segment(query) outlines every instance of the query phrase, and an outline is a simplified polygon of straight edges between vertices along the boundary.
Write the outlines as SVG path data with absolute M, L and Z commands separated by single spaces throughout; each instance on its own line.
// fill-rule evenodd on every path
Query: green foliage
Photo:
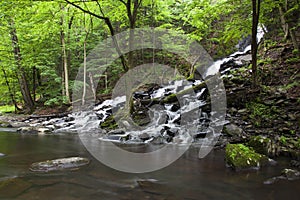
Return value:
M 288 142 L 287 143 L 288 138 L 284 136 L 281 136 L 279 139 L 279 140 L 282 144 L 286 146 Z
M 111 116 L 110 116 L 102 123 L 100 125 L 101 128 L 107 130 L 113 130 L 117 128 L 118 128 L 118 124 L 115 122 L 114 117 L 112 114 Z
M 14 105 L 3 105 L 5 106 L 0 106 L 0 113 L 11 113 L 15 111 L 15 109 Z
M 274 106 L 268 106 L 261 103 L 255 102 L 251 102 L 246 104 L 246 108 L 250 111 L 250 115 L 249 116 L 250 118 L 253 122 L 255 126 L 259 127 L 267 125 L 270 121 L 271 120 L 273 120 L 277 118 L 278 109 Z
M 0 2 L 0 68 L 5 69 L 8 81 L 11 87 L 11 92 L 18 103 L 22 103 L 19 83 L 17 75 L 19 71 L 12 49 L 12 43 L 10 34 L 12 27 L 16 29 L 22 60 L 21 60 L 31 93 L 35 87 L 36 100 L 49 106 L 63 104 L 66 100 L 63 94 L 64 90 L 64 79 L 63 58 L 61 37 L 64 32 L 66 47 L 71 93 L 82 91 L 83 83 L 76 85 L 75 81 L 78 70 L 83 62 L 83 45 L 85 41 L 87 54 L 101 41 L 110 35 L 108 27 L 103 20 L 93 17 L 62 1 L 15 1 L 5 0 Z M 219 57 L 229 54 L 234 50 L 237 43 L 242 37 L 248 36 L 251 31 L 251 2 L 247 0 L 238 1 L 230 0 L 220 0 L 216 1 L 206 0 L 186 0 L 182 1 L 170 0 L 142 0 L 137 16 L 136 27 L 147 27 L 151 26 L 175 30 L 201 42 L 211 55 Z M 101 10 L 96 1 L 72 1 L 83 8 L 98 15 L 109 17 L 116 34 L 129 28 L 129 22 L 126 7 L 120 0 L 100 0 Z M 108 90 L 100 79 L 97 91 L 105 94 L 109 93 L 124 72 L 121 65 L 120 61 L 116 61 L 104 71 L 108 77 Z M 187 78 L 189 74 L 189 65 L 178 58 L 180 56 L 161 51 L 155 54 L 157 61 L 163 61 L 175 68 Z M 272 15 L 284 1 L 264 0 L 261 7 L 261 22 L 267 26 L 279 20 L 278 15 Z M 12 104 L 11 100 L 3 73 L 0 73 L 0 89 L 3 94 L 0 98 L 0 104 Z M 291 1 L 285 14 L 288 19 L 293 19 L 299 9 L 297 1 Z M 271 115 L 266 109 L 260 106 L 254 106 L 253 119 L 257 116 Z M 299 62 L 299 57 L 287 59 L 287 63 L 293 64 Z M 173 38 L 161 36 L 172 45 L 174 42 Z M 274 41 L 268 40 L 269 47 L 276 45 Z M 173 48 L 181 49 L 187 47 L 174 45 Z M 154 56 L 150 53 L 142 57 L 144 58 Z M 34 68 L 38 70 L 33 78 Z M 140 60 L 135 61 L 140 64 Z
M 285 62 L 288 64 L 299 63 L 300 62 L 300 58 L 297 56 L 298 57 L 294 57 L 288 58 Z

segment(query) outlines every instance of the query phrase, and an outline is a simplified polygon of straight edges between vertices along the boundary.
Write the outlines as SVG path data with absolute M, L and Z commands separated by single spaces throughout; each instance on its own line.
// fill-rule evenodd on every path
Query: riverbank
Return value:
M 233 62 L 227 62 L 222 68 L 231 68 L 223 76 L 227 97 L 227 114 L 226 118 L 230 123 L 224 126 L 223 133 L 217 144 L 217 148 L 224 148 L 229 144 L 242 144 L 253 149 L 257 152 L 271 158 L 275 158 L 279 156 L 285 156 L 293 160 L 300 161 L 300 134 L 299 130 L 300 124 L 300 77 L 299 73 L 300 59 L 293 51 L 292 44 L 281 43 L 279 41 L 276 45 L 266 47 L 265 43 L 262 43 L 259 55 L 259 73 L 261 78 L 259 81 L 259 87 L 255 88 L 251 88 L 251 68 L 248 63 L 237 66 L 232 66 Z M 9 114 L 0 116 L 0 126 L 20 128 L 20 132 L 29 133 L 39 133 L 44 134 L 60 128 L 72 126 L 74 118 L 68 115 L 70 113 L 67 107 L 59 107 L 57 108 L 40 108 L 32 115 L 19 115 Z

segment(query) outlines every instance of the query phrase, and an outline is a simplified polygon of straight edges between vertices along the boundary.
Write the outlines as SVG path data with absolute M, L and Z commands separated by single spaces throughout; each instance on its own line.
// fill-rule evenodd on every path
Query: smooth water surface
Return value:
M 0 152 L 7 155 L 0 158 L 0 181 L 15 177 L 17 181 L 13 182 L 9 185 L 3 188 L 0 183 L 0 199 L 21 199 L 27 200 L 32 199 L 55 200 L 60 199 L 65 200 L 116 199 L 193 199 L 197 200 L 216 199 L 245 200 L 250 199 L 300 199 L 300 181 L 288 181 L 282 180 L 272 185 L 264 185 L 263 181 L 274 176 L 280 175 L 280 171 L 287 165 L 285 161 L 280 161 L 278 165 L 274 167 L 265 167 L 259 171 L 245 172 L 234 172 L 225 166 L 223 150 L 216 150 L 212 152 L 204 159 L 198 159 L 198 148 L 192 147 L 179 159 L 171 165 L 161 170 L 155 172 L 143 174 L 131 174 L 119 172 L 107 167 L 92 157 L 82 144 L 77 135 L 47 135 L 43 136 L 33 135 L 22 135 L 12 132 L 0 132 Z M 66 157 L 79 156 L 90 158 L 91 162 L 89 165 L 76 170 L 45 173 L 34 173 L 29 171 L 29 167 L 32 163 L 46 160 Z

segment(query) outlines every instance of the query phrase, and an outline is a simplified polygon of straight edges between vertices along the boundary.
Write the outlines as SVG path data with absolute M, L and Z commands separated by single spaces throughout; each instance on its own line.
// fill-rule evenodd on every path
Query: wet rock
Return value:
M 284 169 L 282 172 L 282 176 L 286 177 L 287 180 L 296 180 L 300 178 L 300 172 L 298 170 L 290 169 Z
M 252 138 L 251 136 L 249 143 L 248 141 L 248 146 L 252 147 L 255 151 L 261 154 L 268 155 L 266 156 L 274 157 L 278 155 L 279 153 L 279 146 L 278 146 L 270 139 L 266 137 L 262 136 L 253 136 Z
M 125 134 L 125 133 L 124 129 L 114 129 L 116 130 L 112 130 L 107 133 L 109 135 L 121 135 Z
M 161 136 L 156 136 L 158 137 L 153 137 L 153 139 L 149 142 L 152 144 L 157 145 L 164 144 L 165 143 L 165 139 Z
M 280 180 L 285 180 L 292 181 L 300 179 L 300 172 L 298 170 L 290 169 L 287 168 L 282 171 L 280 176 L 273 177 L 264 181 L 264 184 L 273 184 L 279 181 Z
M 138 136 L 139 138 L 140 139 L 144 141 L 148 140 L 152 137 L 147 133 L 143 133 Z
M 300 168 L 300 161 L 294 160 L 292 160 L 290 164 L 291 164 L 292 167 Z
M 18 132 L 22 134 L 37 134 L 38 132 L 36 128 L 37 127 L 32 127 L 28 126 L 30 127 L 21 127 L 17 129 L 17 133 Z
M 13 126 L 8 122 L 4 121 L 0 121 L 0 127 L 5 128 L 10 128 Z
M 241 114 L 247 113 L 247 109 L 241 109 L 237 111 L 240 115 Z
M 51 133 L 51 130 L 48 128 L 37 128 L 38 134 L 42 135 Z
M 123 142 L 131 139 L 131 136 L 128 134 L 123 134 L 119 135 L 115 134 L 113 135 L 109 135 L 105 137 L 105 139 L 118 142 Z
M 41 162 L 33 163 L 30 168 L 31 171 L 36 172 L 46 172 L 62 170 L 69 169 L 75 169 L 89 164 L 89 159 L 80 157 L 71 157 L 67 158 L 64 158 L 52 160 L 49 160 Z
M 180 108 L 181 107 L 177 104 L 173 104 L 170 109 L 172 112 L 175 112 L 179 110 Z
M 224 129 L 224 133 L 230 136 L 238 136 L 242 135 L 243 131 L 243 129 L 234 124 L 229 124 L 225 126 Z
M 166 134 L 169 136 L 173 137 L 177 135 L 178 135 L 179 130 L 177 129 L 179 128 L 171 128 L 167 130 L 166 129 Z
M 192 137 L 195 139 L 205 138 L 207 134 L 207 132 L 200 132 L 196 134 Z
M 14 121 L 16 122 L 12 122 L 10 123 L 12 127 L 17 128 L 19 128 L 27 126 L 28 125 L 24 122 Z
M 269 159 L 264 155 L 257 153 L 252 149 L 242 144 L 228 144 L 226 147 L 226 161 L 229 166 L 236 170 L 251 169 L 256 169 L 261 168 L 259 167 L 265 165 L 268 163 Z

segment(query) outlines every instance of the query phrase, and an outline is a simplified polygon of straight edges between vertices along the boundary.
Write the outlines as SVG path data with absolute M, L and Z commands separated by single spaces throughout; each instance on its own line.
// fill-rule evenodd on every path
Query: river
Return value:
M 223 150 L 214 150 L 206 157 L 200 160 L 198 157 L 198 149 L 192 146 L 184 155 L 171 165 L 165 168 L 154 172 L 141 174 L 133 174 L 120 172 L 110 168 L 102 164 L 91 156 L 82 143 L 78 135 L 71 134 L 53 135 L 23 135 L 2 130 L 0 133 L 0 152 L 6 154 L 4 157 L 0 157 L 0 181 L 15 177 L 21 182 L 8 186 L 6 190 L 0 189 L 0 199 L 16 199 L 20 200 L 41 199 L 45 200 L 60 199 L 66 200 L 115 199 L 117 200 L 122 199 L 193 199 L 197 200 L 228 199 L 232 200 L 237 199 L 264 199 L 299 199 L 300 184 L 300 180 L 292 181 L 281 180 L 271 185 L 264 185 L 263 182 L 267 179 L 278 175 L 282 169 L 289 164 L 283 158 L 278 160 L 278 166 L 265 167 L 258 171 L 253 171 L 235 172 L 225 166 Z M 80 156 L 92 159 L 90 164 L 77 170 L 46 173 L 36 173 L 29 171 L 29 166 L 34 162 L 66 157 L 71 156 Z

